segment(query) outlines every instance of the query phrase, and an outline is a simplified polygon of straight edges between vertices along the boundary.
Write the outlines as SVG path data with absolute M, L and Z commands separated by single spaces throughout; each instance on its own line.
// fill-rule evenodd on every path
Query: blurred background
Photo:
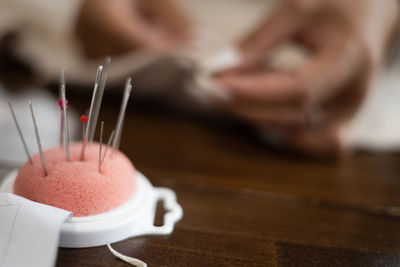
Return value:
M 88 0 L 54 1 L 0 0 L 0 165 L 4 169 L 18 166 L 26 160 L 24 152 L 7 105 L 8 100 L 14 105 L 23 133 L 32 152 L 37 151 L 27 102 L 31 99 L 36 107 L 41 136 L 45 147 L 58 146 L 60 131 L 60 111 L 57 101 L 60 70 L 66 67 L 67 97 L 70 103 L 70 123 L 74 141 L 81 139 L 80 115 L 86 113 L 89 106 L 97 65 L 104 65 L 104 56 L 112 56 L 105 93 L 104 112 L 109 112 L 106 130 L 111 131 L 120 103 L 125 77 L 134 76 L 134 91 L 129 105 L 132 113 L 142 110 L 176 116 L 210 126 L 217 134 L 221 128 L 252 140 L 264 148 L 266 152 L 295 154 L 300 158 L 304 157 L 337 159 L 358 151 L 373 153 L 397 152 L 400 148 L 400 108 L 398 101 L 400 94 L 399 62 L 395 52 L 399 45 L 399 21 L 398 2 L 387 0 L 378 4 L 374 0 L 340 1 L 327 0 L 321 1 L 292 0 L 284 1 L 262 0 L 231 0 L 105 1 Z M 130 133 L 125 133 L 125 138 L 130 138 Z

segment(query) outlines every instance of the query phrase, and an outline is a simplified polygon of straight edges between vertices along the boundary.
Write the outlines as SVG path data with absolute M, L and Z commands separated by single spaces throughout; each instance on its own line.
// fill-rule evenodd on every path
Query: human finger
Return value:
M 308 116 L 307 112 L 300 109 L 300 108 L 284 106 L 280 107 L 273 107 L 253 105 L 228 104 L 221 107 L 224 111 L 234 115 L 257 126 L 264 125 L 287 128 L 294 128 L 304 126 L 308 123 Z
M 233 69 L 248 69 L 256 65 L 259 61 L 263 59 L 268 52 L 280 44 L 293 36 L 302 26 L 308 18 L 308 13 L 311 13 L 312 8 L 300 3 L 305 1 L 284 1 L 272 14 L 262 22 L 258 28 L 251 33 L 239 43 L 240 51 L 241 49 L 242 60 L 240 64 Z
M 292 74 L 283 72 L 272 72 L 264 71 L 266 72 L 248 73 L 237 73 L 218 76 L 217 81 L 221 88 L 231 95 L 234 101 L 261 102 L 265 104 L 271 104 L 275 105 L 280 104 L 302 104 L 305 91 L 301 88 Z

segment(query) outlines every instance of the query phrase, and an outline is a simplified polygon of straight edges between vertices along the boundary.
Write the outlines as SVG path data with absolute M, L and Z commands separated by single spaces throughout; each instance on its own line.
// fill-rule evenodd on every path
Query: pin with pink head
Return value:
M 61 99 L 59 99 L 58 102 L 59 105 L 61 110 L 63 110 L 63 100 Z M 68 100 L 67 99 L 65 101 L 67 111 L 69 109 Z

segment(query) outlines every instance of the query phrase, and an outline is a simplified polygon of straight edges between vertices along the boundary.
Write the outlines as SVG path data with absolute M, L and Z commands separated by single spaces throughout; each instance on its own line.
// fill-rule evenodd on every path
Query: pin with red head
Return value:
M 86 124 L 88 121 L 88 116 L 86 115 L 81 115 L 80 120 L 82 124 L 82 140 L 84 141 L 86 133 Z

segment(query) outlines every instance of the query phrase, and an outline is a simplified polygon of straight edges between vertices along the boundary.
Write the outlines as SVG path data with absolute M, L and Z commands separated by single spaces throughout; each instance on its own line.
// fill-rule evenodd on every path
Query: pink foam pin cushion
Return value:
M 135 169 L 131 162 L 123 153 L 117 151 L 108 154 L 102 165 L 101 172 L 98 171 L 99 143 L 93 143 L 87 146 L 86 151 L 86 157 L 84 161 L 80 161 L 80 156 L 82 143 L 73 143 L 70 147 L 70 161 L 66 161 L 65 151 L 63 147 L 57 147 L 44 151 L 44 156 L 49 174 L 45 177 L 40 162 L 40 157 L 38 154 L 32 157 L 33 164 L 25 163 L 20 169 L 14 185 L 14 193 L 31 200 L 67 210 L 72 211 L 75 217 L 88 216 L 103 213 L 111 210 L 122 205 L 132 197 L 136 190 Z
M 137 171 L 127 157 L 118 150 L 126 107 L 129 99 L 132 87 L 131 78 L 126 79 L 123 98 L 116 126 L 110 136 L 104 154 L 102 150 L 103 128 L 105 122 L 101 122 L 100 143 L 92 143 L 97 121 L 106 79 L 106 69 L 111 59 L 107 58 L 105 71 L 99 66 L 88 116 L 82 114 L 81 119 L 82 125 L 82 142 L 70 144 L 67 110 L 68 104 L 65 94 L 65 84 L 64 69 L 61 73 L 61 99 L 58 103 L 62 109 L 60 133 L 60 146 L 44 151 L 41 144 L 40 135 L 31 100 L 29 104 L 39 153 L 31 157 L 11 104 L 9 106 L 15 123 L 29 161 L 20 168 L 18 173 L 12 172 L 5 178 L 5 182 L 0 185 L 0 192 L 11 192 L 30 200 L 73 212 L 74 218 L 67 219 L 61 227 L 59 246 L 72 248 L 100 246 L 135 236 L 146 234 L 162 235 L 171 233 L 175 224 L 182 216 L 182 209 L 176 201 L 176 195 L 168 188 L 153 188 L 150 182 L 141 173 Z M 162 199 L 168 210 L 163 226 L 154 226 L 154 218 L 156 211 L 156 202 Z M 107 150 L 113 149 L 112 153 L 107 154 Z

